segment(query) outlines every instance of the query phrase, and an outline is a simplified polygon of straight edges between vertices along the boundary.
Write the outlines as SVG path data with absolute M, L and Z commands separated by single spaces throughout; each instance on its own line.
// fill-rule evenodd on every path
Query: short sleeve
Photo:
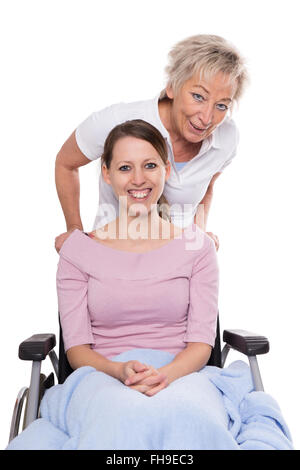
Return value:
M 104 143 L 109 132 L 117 124 L 114 109 L 116 104 L 93 113 L 84 120 L 77 128 L 75 132 L 76 141 L 78 146 L 81 151 L 88 159 L 93 160 L 100 158 L 103 151 Z
M 195 261 L 190 281 L 190 299 L 188 311 L 187 328 L 184 338 L 184 342 L 202 342 L 211 345 L 213 348 L 215 343 L 218 309 L 219 272 L 215 245 L 212 239 L 207 239 L 205 253 L 201 255 Z
M 58 305 L 64 343 L 65 351 L 74 346 L 86 344 L 94 344 L 94 341 L 87 303 L 88 275 L 80 270 L 79 268 L 62 256 L 61 255 L 58 265 L 56 280 L 58 300 Z

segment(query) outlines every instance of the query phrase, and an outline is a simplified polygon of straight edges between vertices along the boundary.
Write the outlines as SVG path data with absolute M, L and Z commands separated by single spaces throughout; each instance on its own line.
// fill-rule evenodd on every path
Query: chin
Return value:
M 193 136 L 189 135 L 188 137 L 185 137 L 185 140 L 190 143 L 197 144 L 201 142 L 207 137 L 206 135 L 202 136 Z

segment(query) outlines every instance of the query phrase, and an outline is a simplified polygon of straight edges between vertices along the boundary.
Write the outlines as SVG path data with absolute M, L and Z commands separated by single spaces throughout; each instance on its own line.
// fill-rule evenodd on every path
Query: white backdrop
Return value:
M 18 344 L 36 332 L 57 332 L 57 302 L 55 280 L 58 256 L 54 248 L 54 237 L 65 230 L 65 221 L 56 193 L 54 178 L 54 165 L 57 152 L 76 126 L 92 112 L 116 102 L 153 98 L 165 84 L 164 68 L 169 50 L 177 41 L 194 34 L 205 33 L 221 35 L 235 43 L 248 60 L 252 81 L 239 107 L 233 112 L 241 137 L 238 154 L 234 162 L 217 181 L 208 227 L 220 237 L 219 261 L 221 274 L 220 310 L 221 328 L 243 328 L 268 336 L 271 347 L 269 354 L 259 357 L 265 390 L 277 400 L 293 435 L 295 447 L 300 448 L 298 389 L 299 325 L 299 156 L 299 68 L 297 0 L 275 1 L 215 0 L 211 2 L 188 0 L 139 1 L 63 0 L 42 1 L 36 0 L 1 2 L 0 12 L 1 68 L 1 204 L 2 287 L 1 302 L 1 370 L 2 374 L 0 448 L 6 447 L 14 400 L 19 389 L 29 382 L 31 365 L 17 358 Z M 81 212 L 85 230 L 91 230 L 98 203 L 97 171 L 98 161 L 80 169 L 81 187 Z M 227 360 L 247 359 L 233 352 Z M 48 373 L 52 368 L 47 359 L 45 369 Z

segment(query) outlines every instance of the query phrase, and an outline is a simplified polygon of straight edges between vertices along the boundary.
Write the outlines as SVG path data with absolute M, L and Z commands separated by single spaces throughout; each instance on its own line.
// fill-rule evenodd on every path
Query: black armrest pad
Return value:
M 236 350 L 248 356 L 253 356 L 269 352 L 269 342 L 267 338 L 263 336 L 250 332 L 243 330 L 224 330 L 223 335 L 223 341 L 231 347 Z
M 19 346 L 19 358 L 23 360 L 39 361 L 44 360 L 50 351 L 55 347 L 56 343 L 56 339 L 55 334 L 36 334 L 22 342 Z

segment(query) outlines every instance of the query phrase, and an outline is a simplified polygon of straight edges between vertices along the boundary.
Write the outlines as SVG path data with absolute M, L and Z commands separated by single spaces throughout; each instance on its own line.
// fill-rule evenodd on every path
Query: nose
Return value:
M 144 173 L 143 169 L 139 168 L 135 168 L 133 171 L 132 176 L 132 184 L 133 184 L 138 187 L 143 185 L 144 184 L 146 179 Z
M 198 115 L 199 120 L 201 121 L 204 127 L 208 127 L 213 121 L 213 114 L 214 108 L 213 104 L 207 102 L 202 104 L 204 105 L 201 107 L 201 111 Z

